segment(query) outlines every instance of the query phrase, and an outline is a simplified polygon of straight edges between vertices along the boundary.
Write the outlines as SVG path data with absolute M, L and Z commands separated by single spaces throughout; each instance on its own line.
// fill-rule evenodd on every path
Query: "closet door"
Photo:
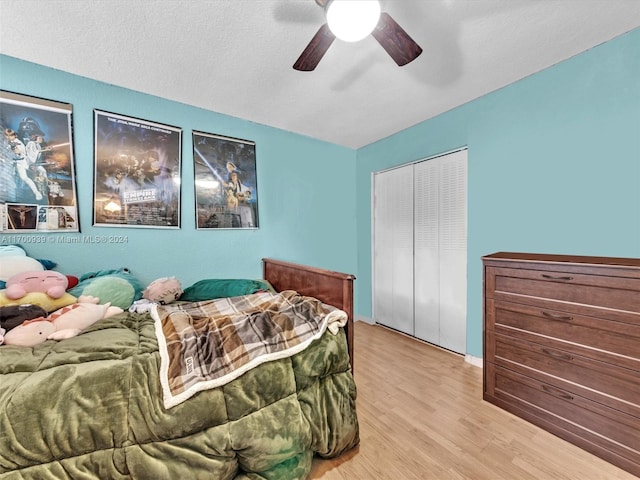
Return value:
M 414 194 L 415 222 L 414 240 L 415 255 L 414 276 L 415 306 L 415 336 L 434 344 L 439 344 L 440 338 L 440 269 L 439 246 L 439 174 L 439 162 L 437 158 L 415 164 L 415 190 Z
M 413 166 L 409 165 L 384 172 L 374 173 L 374 206 L 373 311 L 375 321 L 408 334 L 413 334 L 414 327 L 413 312 L 413 265 Z
M 439 223 L 440 295 L 440 340 L 438 344 L 443 347 L 459 353 L 466 353 L 467 258 L 467 151 L 463 150 L 441 157 L 442 161 L 439 172 Z
M 467 150 L 456 152 L 415 164 L 415 336 L 419 338 L 459 353 L 466 353 L 466 285 L 467 241 L 466 230 Z

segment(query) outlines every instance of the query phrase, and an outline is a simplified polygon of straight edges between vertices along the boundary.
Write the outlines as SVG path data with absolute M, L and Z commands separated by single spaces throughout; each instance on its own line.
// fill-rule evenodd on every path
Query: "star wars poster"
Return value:
M 94 226 L 119 226 L 149 228 L 180 228 L 181 166 L 182 129 L 117 114 L 94 110 L 95 141 Z
M 253 142 L 193 131 L 194 169 L 196 201 L 197 229 L 219 229 L 258 228 L 258 200 L 255 143 Z
M 56 232 L 79 232 L 72 132 L 72 105 L 0 90 L 0 126 L 2 133 L 0 140 L 0 231 L 9 234 Z

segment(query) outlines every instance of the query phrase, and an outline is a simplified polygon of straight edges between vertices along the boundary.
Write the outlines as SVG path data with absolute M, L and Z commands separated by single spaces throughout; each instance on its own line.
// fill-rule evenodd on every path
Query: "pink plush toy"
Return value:
M 110 317 L 124 311 L 118 307 L 112 307 L 109 303 L 101 305 L 97 304 L 99 299 L 95 297 L 81 296 L 76 303 L 58 310 L 45 318 L 39 318 L 27 321 L 7 332 L 4 336 L 4 344 L 31 347 L 42 343 L 47 339 L 58 340 L 69 338 L 77 335 L 82 331 L 101 319 Z
M 178 299 L 183 292 L 180 282 L 174 277 L 162 277 L 151 282 L 142 294 L 143 297 L 151 302 L 158 303 L 162 305 L 168 304 Z
M 32 292 L 40 292 L 45 293 L 50 297 L 56 299 L 62 297 L 65 293 L 68 286 L 68 278 L 64 275 L 58 272 L 48 270 L 44 271 L 27 271 L 13 275 L 6 283 L 6 298 L 14 300 L 19 299 Z

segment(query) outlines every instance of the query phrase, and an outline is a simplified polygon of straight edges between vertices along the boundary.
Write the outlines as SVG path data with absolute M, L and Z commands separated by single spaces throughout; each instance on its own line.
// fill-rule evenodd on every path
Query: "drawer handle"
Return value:
M 573 277 L 571 276 L 555 276 L 546 274 L 542 274 L 542 277 L 546 279 L 557 280 L 569 281 L 573 279 Z
M 545 385 L 542 385 L 542 388 L 545 392 L 557 397 L 561 398 L 565 400 L 570 400 L 571 402 L 574 398 L 574 397 L 566 393 L 556 389 L 549 387 Z
M 571 321 L 575 317 L 571 316 L 561 315 L 555 314 L 545 311 L 541 311 L 542 315 L 553 320 L 567 321 Z
M 570 361 L 571 361 L 575 358 L 573 356 L 560 352 L 553 351 L 545 348 L 543 348 L 542 351 L 545 354 L 556 359 Z

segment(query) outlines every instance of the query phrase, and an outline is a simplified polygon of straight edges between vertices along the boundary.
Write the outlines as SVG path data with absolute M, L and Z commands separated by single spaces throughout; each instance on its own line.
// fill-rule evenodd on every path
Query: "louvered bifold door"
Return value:
M 415 275 L 414 279 L 415 311 L 415 336 L 432 343 L 439 344 L 440 340 L 440 280 L 439 237 L 439 163 L 437 159 L 417 163 L 414 170 L 415 182 L 414 200 L 415 216 L 414 225 Z
M 373 308 L 374 321 L 412 335 L 414 330 L 413 319 L 413 196 L 413 166 L 411 165 L 374 174 L 374 209 Z
M 439 171 L 439 211 L 440 311 L 440 346 L 459 353 L 466 353 L 467 280 L 466 276 L 467 268 L 467 150 L 463 150 L 439 158 L 442 162 Z
M 466 319 L 467 209 L 467 150 L 462 150 L 415 164 L 415 189 L 414 193 L 415 211 L 415 278 L 415 336 L 419 338 L 459 353 L 466 353 Z

